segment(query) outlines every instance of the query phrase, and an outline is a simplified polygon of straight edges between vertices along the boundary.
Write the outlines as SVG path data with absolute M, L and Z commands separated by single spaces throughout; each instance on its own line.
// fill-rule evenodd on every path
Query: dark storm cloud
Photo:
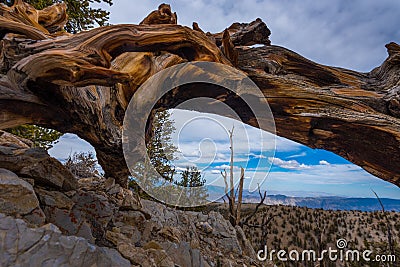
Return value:
M 266 0 L 225 1 L 207 0 L 169 0 L 172 7 L 178 14 L 179 23 L 190 26 L 193 21 L 197 21 L 204 30 L 214 32 L 220 31 L 234 22 L 248 22 L 258 17 L 262 18 L 268 25 L 272 32 L 271 40 L 274 44 L 284 46 L 320 63 L 355 69 L 361 71 L 368 71 L 380 64 L 387 56 L 384 44 L 393 41 L 400 42 L 400 1 L 396 0 L 320 0 L 316 1 L 312 0 L 293 1 L 285 0 L 278 1 Z M 161 2 L 149 1 L 116 0 L 111 10 L 111 23 L 137 23 L 146 15 L 157 7 Z

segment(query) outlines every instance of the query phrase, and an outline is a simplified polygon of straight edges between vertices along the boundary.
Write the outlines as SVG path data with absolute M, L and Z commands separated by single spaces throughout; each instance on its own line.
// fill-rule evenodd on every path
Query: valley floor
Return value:
M 377 255 L 391 255 L 388 239 L 388 225 L 389 225 L 394 246 L 397 263 L 400 259 L 400 212 L 372 212 L 350 211 L 337 211 L 278 205 L 263 205 L 248 224 L 256 227 L 243 227 L 247 237 L 251 242 L 256 252 L 267 247 L 269 251 L 282 249 L 288 252 L 295 250 L 301 252 L 305 250 L 314 250 L 318 252 L 328 248 L 337 249 L 337 240 L 345 240 L 347 244 L 346 249 L 352 250 L 356 249 L 360 251 L 373 250 L 371 258 Z M 368 263 L 364 261 L 356 262 L 332 262 L 326 261 L 322 264 L 310 262 L 295 263 L 290 261 L 285 263 L 275 259 L 275 263 L 279 266 L 383 266 L 376 262 Z M 210 208 L 218 211 L 227 216 L 227 204 L 213 204 Z M 242 211 L 244 217 L 255 209 L 256 204 L 243 204 Z M 259 226 L 264 224 L 264 228 Z

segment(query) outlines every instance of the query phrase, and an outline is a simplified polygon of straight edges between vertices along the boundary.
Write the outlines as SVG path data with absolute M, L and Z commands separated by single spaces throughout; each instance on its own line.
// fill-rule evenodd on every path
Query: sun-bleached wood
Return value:
M 141 25 L 116 25 L 102 27 L 72 35 L 61 31 L 67 20 L 66 6 L 61 3 L 40 11 L 19 0 L 11 8 L 0 4 L 0 30 L 1 34 L 0 63 L 0 129 L 31 123 L 79 135 L 95 147 L 99 161 L 108 176 L 112 176 L 122 185 L 126 185 L 128 174 L 122 151 L 121 132 L 125 111 L 132 96 L 140 85 L 152 75 L 170 66 L 189 61 L 210 61 L 236 67 L 246 73 L 259 87 L 269 102 L 276 121 L 277 134 L 313 148 L 322 148 L 338 154 L 377 176 L 399 186 L 400 178 L 400 46 L 394 43 L 387 45 L 389 56 L 382 65 L 368 73 L 363 73 L 317 64 L 285 48 L 270 45 L 268 27 L 259 19 L 251 23 L 234 24 L 221 33 L 204 33 L 196 22 L 193 29 L 176 24 L 176 17 L 169 7 L 160 8 L 147 17 Z M 210 86 L 193 84 L 187 87 L 177 88 L 154 108 L 160 109 L 173 108 L 178 104 L 197 95 L 214 97 L 226 103 L 236 110 L 244 122 L 250 125 L 258 126 L 251 112 L 243 108 L 240 100 Z M 257 48 L 248 47 L 254 44 L 264 44 Z

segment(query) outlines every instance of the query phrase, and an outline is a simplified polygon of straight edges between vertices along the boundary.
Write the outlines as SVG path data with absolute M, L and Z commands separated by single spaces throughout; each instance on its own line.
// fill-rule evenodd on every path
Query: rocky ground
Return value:
M 78 180 L 59 162 L 40 149 L 30 148 L 30 142 L 0 131 L 0 266 L 172 266 L 259 266 L 253 248 L 240 227 L 234 228 L 217 211 L 208 213 L 181 211 L 151 201 L 138 199 L 130 190 L 120 187 L 112 178 L 106 179 L 99 177 Z

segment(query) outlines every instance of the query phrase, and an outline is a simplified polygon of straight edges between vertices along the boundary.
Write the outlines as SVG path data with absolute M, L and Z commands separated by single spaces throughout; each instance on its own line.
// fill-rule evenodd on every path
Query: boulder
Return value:
M 78 184 L 77 180 L 69 170 L 57 160 L 49 156 L 46 150 L 39 148 L 33 148 L 25 149 L 2 146 L 0 146 L 0 168 L 7 169 L 15 173 L 19 176 L 25 178 L 30 178 L 35 180 L 35 183 L 53 187 L 56 189 L 67 191 L 76 189 Z
M 208 264 L 216 264 L 216 259 L 221 257 L 221 262 L 228 264 L 223 266 L 244 266 L 243 264 L 250 266 L 255 263 L 253 258 L 255 253 L 249 242 L 244 235 L 240 228 L 236 229 L 219 213 L 213 211 L 206 214 L 195 212 L 177 210 L 152 201 L 142 200 L 143 207 L 149 212 L 151 219 L 146 222 L 146 226 L 143 231 L 142 242 L 153 238 L 159 243 L 176 265 L 181 266 L 208 266 Z M 234 259 L 227 259 L 234 256 Z M 239 263 L 238 258 L 242 258 Z
M 0 212 L 9 215 L 26 215 L 30 213 L 35 209 L 39 208 L 39 202 L 36 196 L 32 185 L 25 181 L 19 178 L 17 175 L 10 171 L 4 169 L 0 169 Z
M 71 235 L 78 236 L 84 238 L 89 242 L 93 244 L 95 243 L 95 238 L 92 233 L 92 229 L 90 224 L 85 220 L 80 211 L 74 210 L 65 210 L 57 208 L 58 207 L 45 206 L 44 211 L 46 215 L 47 221 L 57 226 L 61 230 L 63 234 L 67 235 Z
M 37 228 L 29 228 L 23 220 L 16 219 L 0 214 L 0 266 L 96 266 L 103 267 L 114 266 L 126 267 L 131 266 L 129 261 L 121 256 L 116 250 L 97 246 L 91 244 L 85 239 L 73 236 L 66 236 L 62 235 L 58 228 L 51 224 Z
M 131 245 L 127 244 L 120 244 L 117 248 L 120 253 L 134 265 L 137 266 L 144 266 L 149 267 L 156 266 L 154 262 L 149 257 L 144 249 L 139 247 L 135 247 Z
M 21 217 L 32 226 L 42 226 L 44 225 L 46 221 L 46 217 L 44 211 L 39 207 L 35 209 L 30 213 Z
M 48 222 L 52 223 L 59 227 L 64 234 L 70 235 L 74 235 L 85 238 L 91 243 L 95 243 L 105 239 L 106 228 L 114 216 L 116 210 L 115 206 L 111 203 L 107 197 L 98 192 L 77 190 L 70 199 L 67 195 L 60 192 L 52 191 L 47 191 L 39 188 L 37 191 L 44 206 L 44 210 L 48 220 Z
M 213 232 L 213 228 L 211 226 L 208 222 L 198 222 L 197 224 L 196 222 L 196 227 L 200 230 L 207 234 L 211 234 Z
M 36 188 L 35 190 L 42 204 L 43 205 L 51 207 L 55 207 L 59 209 L 71 210 L 75 203 L 68 197 L 63 193 L 58 191 L 50 191 L 39 188 Z
M 157 233 L 161 236 L 167 239 L 172 242 L 177 243 L 179 243 L 181 240 L 181 234 L 180 230 L 176 227 L 175 227 L 168 226 L 164 227 Z
M 177 266 L 198 267 L 202 267 L 209 266 L 204 260 L 201 255 L 200 250 L 191 248 L 190 243 L 186 242 L 174 243 L 166 242 L 162 244 L 163 248 L 169 256 Z
M 95 223 L 102 227 L 106 227 L 114 215 L 114 211 L 116 211 L 116 207 L 110 202 L 106 195 L 101 194 L 101 192 L 90 192 L 92 191 L 87 192 L 78 190 L 77 194 L 72 197 L 72 199 L 76 204 L 73 210 L 78 210 L 82 215 L 90 221 Z
M 111 178 L 94 177 L 77 181 L 78 188 L 67 191 L 65 184 L 56 186 L 57 174 L 62 173 L 61 167 L 46 166 L 54 163 L 46 153 L 35 149 L 26 149 L 2 146 L 0 150 L 0 164 L 14 170 L 19 175 L 7 170 L 0 170 L 0 211 L 25 220 L 25 222 L 0 217 L 0 266 L 24 266 L 28 264 L 34 266 L 79 266 L 83 264 L 87 266 L 143 266 L 156 267 L 185 266 L 192 267 L 224 266 L 259 266 L 254 260 L 256 254 L 240 228 L 234 228 L 220 213 L 214 212 L 205 213 L 179 210 L 158 203 L 137 198 L 132 191 L 123 188 Z M 19 242 L 24 242 L 21 249 L 14 245 Z M 30 225 L 38 226 L 30 230 Z M 49 225 L 44 226 L 45 219 Z

